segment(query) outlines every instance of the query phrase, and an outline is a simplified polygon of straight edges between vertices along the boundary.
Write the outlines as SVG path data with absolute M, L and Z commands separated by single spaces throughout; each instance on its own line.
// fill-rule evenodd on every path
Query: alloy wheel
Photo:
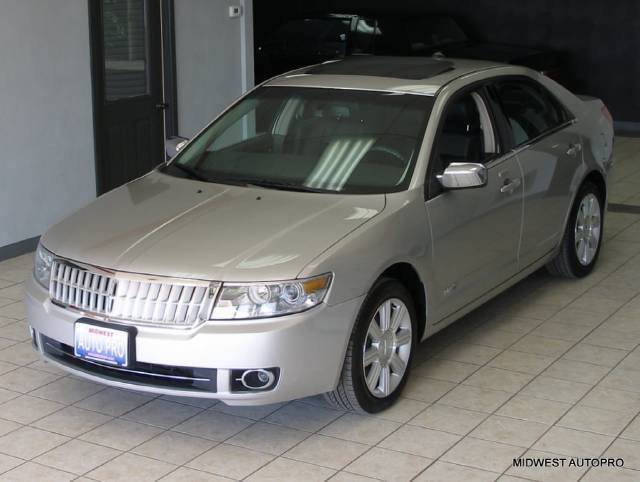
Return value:
M 363 347 L 363 366 L 365 381 L 370 393 L 377 398 L 383 398 L 389 396 L 398 386 L 402 380 L 410 357 L 412 344 L 412 325 L 409 311 L 403 301 L 396 298 L 392 298 L 385 301 L 379 306 L 370 322 Z
M 580 264 L 587 267 L 593 260 L 597 252 L 600 240 L 601 228 L 601 217 L 600 204 L 596 195 L 589 193 L 581 201 L 577 214 L 575 228 L 575 247 L 577 258 Z

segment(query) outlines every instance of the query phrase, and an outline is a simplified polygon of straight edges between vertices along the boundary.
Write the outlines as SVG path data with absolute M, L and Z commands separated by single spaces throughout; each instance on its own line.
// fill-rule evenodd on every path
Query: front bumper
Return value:
M 348 341 L 362 298 L 354 299 L 334 306 L 322 305 L 303 313 L 268 319 L 239 321 L 209 322 L 189 330 L 179 330 L 138 326 L 135 338 L 135 359 L 142 365 L 172 367 L 195 367 L 205 369 L 215 369 L 215 391 L 193 390 L 133 382 L 104 371 L 85 369 L 80 365 L 67 363 L 51 356 L 43 350 L 43 343 L 48 339 L 72 347 L 74 343 L 74 323 L 85 315 L 51 304 L 48 293 L 31 277 L 26 284 L 27 319 L 34 332 L 35 341 L 41 356 L 50 362 L 80 377 L 117 387 L 161 394 L 219 399 L 231 405 L 254 405 L 274 403 L 309 396 L 333 390 L 338 382 Z M 250 369 L 278 367 L 280 376 L 273 389 L 263 391 L 237 392 L 231 389 L 231 370 Z

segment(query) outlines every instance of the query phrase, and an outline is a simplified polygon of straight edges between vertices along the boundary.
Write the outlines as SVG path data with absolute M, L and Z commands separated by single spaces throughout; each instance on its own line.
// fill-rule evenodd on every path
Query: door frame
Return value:
M 104 69 L 104 60 L 102 44 L 102 15 L 101 0 L 87 0 L 88 4 L 89 37 L 92 93 L 94 148 L 95 182 L 97 195 L 101 195 L 106 191 L 104 181 L 102 152 L 105 139 L 104 124 L 103 120 L 105 111 L 104 98 L 105 92 Z M 170 136 L 177 135 L 178 129 L 175 37 L 174 0 L 158 0 L 160 4 L 161 32 L 161 53 L 160 66 L 162 74 L 161 82 L 163 101 L 167 106 L 164 110 L 163 130 L 165 139 Z

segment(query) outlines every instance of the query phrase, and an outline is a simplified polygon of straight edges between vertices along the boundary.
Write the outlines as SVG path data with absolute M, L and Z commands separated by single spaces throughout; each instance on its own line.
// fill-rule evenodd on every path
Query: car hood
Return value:
M 111 191 L 50 229 L 43 237 L 42 242 L 45 247 L 61 257 L 113 270 L 177 277 L 233 281 L 244 281 L 295 278 L 310 261 L 349 233 L 381 212 L 385 205 L 385 195 L 349 195 L 297 192 L 206 183 L 153 172 L 144 177 Z

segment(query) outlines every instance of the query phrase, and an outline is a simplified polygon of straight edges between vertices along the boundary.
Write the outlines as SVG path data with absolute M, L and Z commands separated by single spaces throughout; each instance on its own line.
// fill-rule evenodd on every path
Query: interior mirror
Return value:
M 445 189 L 461 189 L 483 187 L 487 182 L 487 169 L 483 164 L 475 163 L 452 162 L 444 171 L 442 174 L 436 177 Z
M 175 156 L 187 143 L 189 139 L 177 136 L 169 138 L 165 140 L 165 150 L 167 158 L 171 158 Z

